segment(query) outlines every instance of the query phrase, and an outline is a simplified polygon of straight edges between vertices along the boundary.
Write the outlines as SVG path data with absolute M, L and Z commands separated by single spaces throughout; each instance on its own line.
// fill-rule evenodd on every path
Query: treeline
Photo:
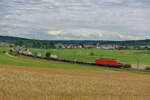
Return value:
M 55 48 L 55 46 L 54 41 L 44 42 L 38 41 L 40 40 L 35 40 L 31 42 L 26 41 L 22 40 L 19 40 L 14 43 L 16 47 L 17 46 L 23 46 L 27 48 L 29 47 L 36 48 L 45 48 L 46 49 L 51 48 Z
M 144 45 L 150 45 L 150 39 L 145 39 L 147 40 L 135 40 L 119 41 L 110 41 L 104 40 L 106 41 L 102 40 L 56 40 L 52 41 L 55 43 L 53 44 L 60 44 L 58 43 L 65 44 L 97 44 L 99 42 L 101 44 L 116 44 L 124 46 L 129 46 Z M 36 44 L 35 42 L 34 47 L 36 47 L 38 43 L 39 48 L 40 46 L 41 48 L 40 44 L 44 45 L 45 48 L 50 47 L 48 46 L 50 41 L 48 40 L 42 40 L 28 39 L 16 37 L 2 36 L 0 36 L 0 42 L 3 42 L 14 43 L 12 44 L 16 43 L 16 42 L 21 40 L 25 42 L 27 45 L 32 46 L 34 41 L 36 41 Z M 37 42 L 39 41 L 40 43 Z
M 100 40 L 55 40 L 56 45 L 57 43 L 68 44 L 97 44 L 99 42 L 101 44 L 115 44 L 123 46 L 133 46 L 140 45 L 138 46 L 146 45 L 150 45 L 150 39 L 145 39 L 147 40 L 134 40 L 120 41 L 114 41 Z

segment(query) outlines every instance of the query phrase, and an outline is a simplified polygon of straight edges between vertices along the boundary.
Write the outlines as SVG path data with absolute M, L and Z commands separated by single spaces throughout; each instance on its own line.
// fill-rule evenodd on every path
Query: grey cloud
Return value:
M 0 28 L 2 28 L 0 31 L 0 35 L 4 33 L 7 35 L 19 36 L 32 38 L 45 39 L 100 39 L 98 36 L 98 32 L 103 32 L 101 39 L 108 39 L 112 40 L 123 39 L 131 39 L 127 37 L 129 36 L 134 39 L 134 37 L 149 38 L 150 32 L 150 5 L 149 7 L 150 2 L 147 0 L 0 0 Z M 64 30 L 64 33 L 55 36 L 53 35 L 49 35 L 48 32 L 50 30 Z M 119 38 L 120 34 L 124 36 L 124 38 Z M 86 32 L 91 34 L 84 35 Z M 78 35 L 75 35 L 75 29 Z M 84 29 L 84 34 L 83 32 Z

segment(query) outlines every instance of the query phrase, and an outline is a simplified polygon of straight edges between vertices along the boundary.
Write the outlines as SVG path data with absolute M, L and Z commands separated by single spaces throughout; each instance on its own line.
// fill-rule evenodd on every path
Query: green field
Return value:
M 24 67 L 22 66 L 29 67 L 33 67 L 48 68 L 63 69 L 79 70 L 92 70 L 97 71 L 112 70 L 117 70 L 119 69 L 103 68 L 95 67 L 91 66 L 87 66 L 81 65 L 73 64 L 58 62 L 51 61 L 41 60 L 36 58 L 32 58 L 20 56 L 11 57 L 7 56 L 3 53 L 3 51 L 7 51 L 11 48 L 5 47 L 0 47 L 0 65 L 16 66 L 20 66 Z
M 53 49 L 49 50 L 43 49 L 32 49 L 30 50 L 34 52 L 38 51 L 42 53 L 42 56 L 45 56 L 45 54 L 48 50 L 51 54 L 55 54 L 57 55 L 59 59 L 65 59 L 81 61 L 88 62 L 95 62 L 93 61 L 97 58 L 106 58 L 117 59 L 124 63 L 136 64 L 137 62 L 138 57 L 140 61 L 140 64 L 150 65 L 150 51 L 148 50 L 112 50 L 96 49 Z M 90 55 L 91 52 L 95 53 L 93 54 L 95 55 Z
M 142 64 L 145 64 L 147 68 L 149 65 L 150 67 L 150 51 L 142 50 L 112 50 L 94 49 L 48 49 L 31 49 L 32 52 L 41 52 L 43 57 L 48 50 L 51 54 L 56 54 L 60 60 L 61 59 L 74 60 L 86 62 L 95 62 L 93 61 L 97 58 L 109 58 L 118 59 L 122 62 L 134 64 L 136 64 L 138 56 L 140 60 L 140 66 L 142 69 Z M 7 47 L 0 47 L 0 64 L 2 65 L 6 65 L 23 66 L 39 67 L 54 68 L 67 69 L 84 70 L 103 70 L 103 68 L 93 67 L 77 65 L 65 63 L 59 63 L 52 61 L 48 61 L 36 59 L 25 57 L 19 56 L 15 57 L 11 57 L 7 56 L 3 53 L 3 51 L 7 51 L 11 48 Z M 90 55 L 91 52 L 95 53 L 93 54 L 95 55 Z

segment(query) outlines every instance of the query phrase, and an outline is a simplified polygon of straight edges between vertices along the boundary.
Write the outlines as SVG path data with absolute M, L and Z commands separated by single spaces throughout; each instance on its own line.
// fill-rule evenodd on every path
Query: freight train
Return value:
M 62 60 L 63 61 L 66 62 L 68 62 L 77 63 L 77 62 L 80 64 L 84 64 L 95 65 L 99 65 L 111 67 L 120 67 L 121 65 L 120 61 L 118 60 L 113 59 L 109 59 L 99 58 L 100 59 L 96 59 L 94 63 L 92 63 L 80 62 L 76 61 L 76 62 L 69 60 L 64 60 L 66 61 Z M 22 52 L 18 52 L 18 53 L 26 56 L 35 57 L 42 58 L 42 59 L 45 57 L 41 57 L 41 54 L 39 53 L 32 53 Z M 57 59 L 55 58 L 56 61 L 61 61 L 61 60 L 59 59 Z

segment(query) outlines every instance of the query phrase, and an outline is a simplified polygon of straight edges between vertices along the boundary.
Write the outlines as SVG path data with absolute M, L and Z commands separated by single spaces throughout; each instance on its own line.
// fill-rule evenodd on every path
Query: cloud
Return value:
M 64 32 L 60 30 L 51 30 L 47 32 L 49 33 L 47 34 L 52 35 L 58 35 Z
M 119 40 L 134 39 L 138 39 L 149 38 L 150 34 L 150 5 L 149 7 L 150 2 L 147 0 L 27 0 L 29 1 L 23 0 L 2 0 L 0 3 L 0 29 L 1 27 L 0 33 L 2 36 L 5 32 L 5 35 L 13 35 L 25 37 L 30 37 L 40 39 L 84 39 L 82 40 L 89 39 L 93 39 L 114 40 L 121 39 Z
M 132 35 L 125 35 L 119 34 L 120 39 L 123 40 L 140 40 L 149 39 L 150 37 L 150 36 L 142 36 L 144 37 L 137 35 L 138 36 L 134 35 L 136 36 Z
M 80 40 L 85 39 L 89 40 L 93 39 L 91 40 L 98 39 L 102 38 L 103 34 L 102 32 L 97 30 L 98 31 L 92 30 L 73 30 L 67 29 L 65 30 L 49 30 L 47 34 L 50 36 L 56 36 L 56 39 L 61 39 L 61 40 L 65 39 L 70 40 L 77 40 L 75 39 Z

